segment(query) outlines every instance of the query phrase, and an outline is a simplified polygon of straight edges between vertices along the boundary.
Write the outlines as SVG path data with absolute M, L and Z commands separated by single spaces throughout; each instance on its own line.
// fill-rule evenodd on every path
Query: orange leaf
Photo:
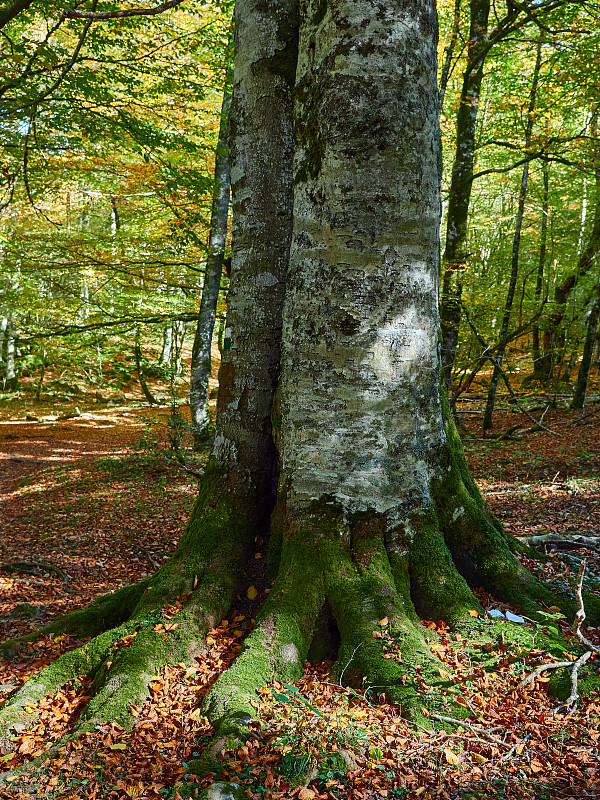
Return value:
M 473 609 L 469 609 L 468 612 L 472 617 L 478 617 L 478 613 L 477 611 Z

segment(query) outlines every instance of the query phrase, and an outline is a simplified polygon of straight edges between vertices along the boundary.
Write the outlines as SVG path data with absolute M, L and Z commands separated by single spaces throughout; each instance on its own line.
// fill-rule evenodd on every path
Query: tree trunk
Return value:
M 442 360 L 447 383 L 450 384 L 458 339 L 461 315 L 460 305 L 462 290 L 461 270 L 467 258 L 467 228 L 470 199 L 473 181 L 478 110 L 484 71 L 484 60 L 488 47 L 487 35 L 491 0 L 470 0 L 470 26 L 467 50 L 467 65 L 464 73 L 456 129 L 456 148 L 449 191 L 445 246 L 442 263 L 441 329 L 442 333 Z
M 166 366 L 170 364 L 173 341 L 173 327 L 171 323 L 163 329 L 163 342 L 161 352 L 159 359 L 159 366 Z
M 548 320 L 544 340 L 544 350 L 540 363 L 541 376 L 546 381 L 550 379 L 552 370 L 556 362 L 556 356 L 555 352 L 559 345 L 560 328 L 565 316 L 567 303 L 572 293 L 579 284 L 581 278 L 585 276 L 594 264 L 600 249 L 600 151 L 595 151 L 593 155 L 594 165 L 596 195 L 592 225 L 587 241 L 580 253 L 575 269 L 564 278 L 562 282 L 555 287 L 554 296 L 554 308 Z M 597 129 L 598 113 L 594 112 L 590 124 L 590 136 L 595 137 Z
M 542 214 L 537 276 L 535 294 L 536 306 L 539 306 L 541 300 L 545 270 L 548 224 L 549 202 L 549 174 L 548 163 L 545 159 L 542 163 L 543 182 L 542 201 Z M 532 332 L 533 336 L 532 350 L 533 368 L 532 381 L 545 380 L 548 372 L 544 362 L 545 357 L 542 353 L 540 339 L 540 329 L 536 322 Z
M 331 628 L 338 675 L 359 688 L 365 677 L 417 717 L 424 702 L 417 683 L 406 679 L 407 666 L 419 666 L 423 680 L 434 686 L 442 683 L 436 660 L 428 648 L 416 612 L 469 629 L 472 609 L 481 608 L 468 585 L 481 587 L 537 616 L 536 598 L 574 610 L 537 582 L 511 553 L 506 536 L 487 511 L 470 476 L 442 387 L 438 314 L 439 140 L 436 74 L 436 16 L 433 0 L 407 0 L 392 8 L 378 0 L 303 1 L 299 27 L 293 0 L 236 0 L 236 52 L 232 117 L 233 261 L 214 445 L 195 509 L 177 551 L 156 574 L 55 622 L 43 631 L 76 630 L 96 637 L 39 673 L 9 699 L 0 713 L 4 727 L 35 722 L 24 707 L 76 675 L 94 673 L 96 693 L 78 722 L 78 733 L 111 718 L 131 726 L 129 706 L 145 697 L 152 672 L 167 660 L 188 663 L 202 647 L 206 631 L 226 615 L 236 594 L 252 581 L 260 588 L 273 581 L 266 601 L 251 611 L 255 624 L 234 664 L 213 684 L 204 709 L 216 726 L 216 740 L 200 761 L 186 763 L 190 772 L 218 771 L 212 757 L 248 733 L 257 690 L 274 679 L 298 678 L 312 643 Z M 185 598 L 176 629 L 159 634 L 143 623 L 151 609 L 156 616 L 176 597 Z M 401 647 L 403 664 L 383 658 L 382 642 L 372 635 L 384 616 Z M 130 647 L 112 648 L 134 626 L 137 634 Z M 2 648 L 5 654 L 20 646 L 15 640 Z M 254 559 L 256 548 L 267 551 L 267 559 Z M 266 576 L 256 571 L 266 561 Z M 599 604 L 587 606 L 594 617 Z
M 521 237 L 528 185 L 529 169 L 529 153 L 534 122 L 534 114 L 541 63 L 541 42 L 538 40 L 536 61 L 533 76 L 528 109 L 524 148 L 527 155 L 523 170 L 520 187 L 511 261 L 511 274 L 499 338 L 501 343 L 505 339 L 508 333 L 518 274 Z M 493 426 L 492 418 L 497 387 L 500 377 L 505 351 L 505 345 L 501 345 L 497 350 L 494 361 L 494 367 L 487 397 L 482 426 L 485 432 Z
M 4 346 L 8 324 L 8 318 L 3 316 L 0 319 L 0 363 L 4 363 Z
M 159 401 L 154 396 L 151 392 L 146 382 L 143 370 L 143 362 L 140 341 L 140 333 L 139 328 L 136 331 L 134 346 L 134 354 L 136 366 L 136 371 L 142 392 L 149 405 L 159 405 Z
M 7 391 L 12 392 L 16 391 L 18 387 L 18 380 L 16 370 L 16 346 L 14 332 L 14 322 L 9 316 L 6 331 L 6 339 L 7 343 L 6 354 L 6 367 L 4 384 Z
M 583 409 L 585 402 L 589 371 L 591 364 L 596 335 L 600 313 L 600 292 L 594 300 L 588 319 L 586 335 L 583 352 L 578 374 L 575 392 L 571 405 L 571 409 Z
M 222 275 L 227 231 L 230 190 L 229 143 L 229 115 L 231 104 L 231 91 L 228 86 L 224 93 L 221 111 L 221 121 L 215 161 L 215 172 L 208 252 L 199 315 L 192 352 L 190 384 L 190 408 L 195 447 L 200 449 L 211 435 L 213 427 L 209 412 L 209 381 L 211 373 L 211 352 L 217 305 Z

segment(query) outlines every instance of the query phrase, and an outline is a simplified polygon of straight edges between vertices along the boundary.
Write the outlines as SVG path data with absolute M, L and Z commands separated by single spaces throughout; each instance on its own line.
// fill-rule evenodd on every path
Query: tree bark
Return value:
M 461 314 L 460 305 L 462 290 L 461 271 L 468 256 L 467 251 L 468 214 L 473 181 L 478 110 L 484 72 L 485 56 L 488 49 L 488 28 L 490 9 L 490 0 L 470 0 L 470 25 L 467 49 L 467 63 L 464 73 L 456 129 L 456 147 L 448 199 L 445 247 L 442 262 L 443 277 L 441 303 L 442 357 L 445 376 L 449 385 L 458 341 Z
M 521 236 L 528 187 L 529 167 L 529 152 L 534 122 L 534 114 L 541 64 L 541 42 L 538 40 L 536 61 L 534 69 L 527 113 L 527 121 L 524 146 L 526 157 L 521 180 L 512 250 L 510 279 L 499 337 L 501 342 L 505 339 L 508 333 L 518 274 Z M 500 379 L 505 350 L 505 346 L 501 346 L 497 350 L 494 361 L 494 367 L 487 397 L 482 426 L 484 431 L 491 429 L 497 386 Z
M 190 408 L 195 447 L 200 449 L 210 437 L 213 427 L 209 411 L 209 381 L 211 373 L 211 352 L 217 305 L 221 282 L 227 233 L 230 192 L 229 141 L 229 116 L 231 104 L 231 91 L 228 86 L 224 93 L 221 111 L 221 120 L 215 160 L 215 171 L 208 251 L 198 321 L 193 345 L 190 381 Z
M 565 316 L 567 303 L 572 293 L 579 284 L 581 278 L 587 274 L 594 264 L 597 256 L 600 252 L 600 169 L 599 165 L 600 153 L 596 151 L 594 155 L 594 164 L 596 197 L 592 225 L 585 245 L 579 255 L 575 269 L 570 273 L 555 287 L 554 296 L 554 308 L 548 319 L 543 344 L 543 351 L 540 361 L 540 379 L 547 381 L 551 378 L 552 370 L 556 362 L 556 350 L 559 338 L 561 326 Z M 592 115 L 590 126 L 590 134 L 595 137 L 597 129 L 597 112 Z
M 548 225 L 549 203 L 549 175 L 548 162 L 543 160 L 542 167 L 543 180 L 542 203 L 542 212 L 538 266 L 535 294 L 536 305 L 538 306 L 541 300 L 545 271 Z M 545 371 L 540 339 L 540 328 L 536 322 L 532 332 L 532 348 L 533 372 L 531 379 L 535 381 L 544 379 Z
M 18 387 L 18 379 L 16 369 L 16 347 L 14 325 L 13 319 L 9 315 L 6 331 L 6 339 L 7 343 L 6 354 L 6 367 L 4 383 L 7 391 L 12 392 L 16 391 Z
M 578 374 L 575 392 L 571 405 L 571 409 L 581 409 L 584 407 L 588 381 L 589 371 L 591 364 L 593 351 L 595 343 L 600 313 L 600 293 L 598 293 L 592 305 L 587 324 L 586 336 L 584 344 L 583 352 Z

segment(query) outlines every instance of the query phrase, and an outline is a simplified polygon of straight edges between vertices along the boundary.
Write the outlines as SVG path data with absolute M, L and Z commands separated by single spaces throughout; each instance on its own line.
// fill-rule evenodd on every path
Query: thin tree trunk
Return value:
M 40 374 L 36 391 L 36 400 L 38 401 L 40 400 L 41 392 L 43 387 L 43 383 L 45 375 L 46 365 L 46 353 L 45 349 L 42 349 L 42 358 L 40 370 Z
M 473 181 L 478 110 L 484 72 L 484 57 L 488 44 L 487 36 L 490 10 L 490 0 L 470 0 L 470 19 L 469 40 L 467 48 L 467 65 L 464 72 L 456 129 L 456 147 L 448 199 L 445 247 L 442 262 L 441 324 L 442 328 L 442 362 L 446 379 L 449 385 L 457 347 L 461 315 L 460 306 L 462 290 L 461 271 L 465 264 L 468 255 L 466 250 L 468 214 Z
M 453 24 L 450 39 L 444 51 L 444 61 L 440 78 L 440 110 L 443 109 L 444 99 L 450 75 L 453 58 L 460 28 L 460 22 L 461 0 L 455 0 L 454 7 Z
M 511 275 L 499 337 L 501 342 L 507 336 L 518 276 L 521 236 L 528 185 L 529 169 L 529 158 L 526 154 L 520 187 L 511 261 Z M 505 345 L 498 349 L 495 358 L 494 368 L 487 398 L 483 421 L 483 431 L 487 430 L 493 426 L 492 418 L 495 402 L 497 386 L 500 379 L 502 364 L 505 352 Z M 534 115 L 541 63 L 541 56 L 542 48 L 540 40 L 537 46 L 537 53 L 527 114 L 527 121 L 525 137 L 525 154 L 529 153 L 534 122 Z
M 14 332 L 14 321 L 9 317 L 6 331 L 7 345 L 6 361 L 5 384 L 7 391 L 14 392 L 18 387 L 18 380 L 16 372 L 16 346 Z
M 541 366 L 544 370 L 541 378 L 548 380 L 554 365 L 555 357 L 555 351 L 558 346 L 560 327 L 565 317 L 567 303 L 572 293 L 578 285 L 582 277 L 586 275 L 593 265 L 597 256 L 600 252 L 600 170 L 599 166 L 600 152 L 596 151 L 594 155 L 594 163 L 596 196 L 594 210 L 594 217 L 588 239 L 580 253 L 576 267 L 562 282 L 555 287 L 554 296 L 554 309 L 548 320 Z M 593 114 L 590 124 L 590 133 L 593 138 L 596 134 L 598 119 L 598 111 Z
M 8 318 L 3 316 L 0 320 L 0 363 L 4 362 L 4 346 L 6 337 L 6 333 L 8 324 Z
M 192 351 L 190 386 L 190 408 L 195 447 L 199 449 L 212 434 L 212 423 L 209 412 L 209 381 L 211 373 L 211 352 L 217 305 L 221 282 L 227 233 L 230 192 L 229 140 L 229 116 L 231 105 L 231 91 L 228 86 L 224 93 L 221 111 L 221 120 L 215 162 L 215 172 L 208 252 L 198 321 Z
M 579 369 L 575 392 L 571 405 L 571 409 L 581 409 L 584 407 L 588 381 L 589 372 L 592 360 L 592 356 L 596 338 L 600 313 L 600 293 L 598 293 L 592 306 L 588 321 L 585 341 L 584 345 L 582 358 Z
M 159 405 L 158 401 L 151 392 L 148 386 L 143 373 L 143 364 L 140 340 L 140 333 L 139 328 L 136 331 L 134 347 L 134 351 L 137 375 L 143 395 L 150 405 Z
M 159 366 L 165 366 L 170 363 L 173 343 L 173 324 L 168 324 L 163 331 L 163 342 L 161 352 L 159 359 Z
M 543 183 L 542 202 L 542 213 L 538 267 L 535 294 L 536 307 L 539 307 L 542 295 L 546 257 L 548 224 L 549 204 L 549 174 L 548 163 L 545 159 L 542 164 Z M 547 371 L 543 365 L 540 341 L 540 329 L 536 322 L 533 328 L 532 356 L 533 360 L 533 380 L 542 380 Z

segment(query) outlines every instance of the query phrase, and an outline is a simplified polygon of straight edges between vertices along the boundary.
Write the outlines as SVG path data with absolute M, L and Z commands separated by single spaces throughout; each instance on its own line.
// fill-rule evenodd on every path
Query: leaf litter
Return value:
M 178 796 L 174 787 L 186 783 L 192 796 L 217 780 L 244 785 L 247 798 L 339 800 L 343 798 L 537 798 L 600 797 L 600 700 L 596 689 L 583 696 L 572 715 L 555 715 L 556 699 L 548 694 L 549 677 L 542 675 L 526 688 L 519 686 L 524 676 L 553 658 L 544 647 L 536 646 L 535 631 L 527 620 L 520 626 L 533 632 L 530 642 L 508 648 L 502 635 L 470 642 L 438 621 L 422 620 L 448 687 L 435 691 L 407 664 L 407 673 L 423 694 L 426 726 L 409 723 L 373 689 L 364 693 L 336 685 L 330 675 L 331 663 L 307 664 L 301 681 L 264 688 L 254 702 L 257 718 L 243 747 L 221 753 L 218 772 L 201 777 L 189 773 L 188 762 L 200 756 L 211 741 L 212 729 L 202 713 L 202 701 L 211 685 L 236 656 L 251 624 L 236 610 L 207 636 L 207 650 L 192 666 L 169 664 L 152 677 L 148 701 L 130 709 L 136 723 L 129 732 L 110 722 L 59 748 L 45 763 L 5 784 L 0 796 L 19 799 L 39 797 L 123 800 L 133 797 L 156 799 Z M 61 463 L 20 481 L 5 498 L 2 562 L 34 560 L 58 566 L 70 576 L 68 582 L 50 572 L 34 575 L 0 572 L 2 635 L 19 635 L 63 612 L 85 605 L 96 595 L 149 573 L 166 560 L 186 522 L 195 493 L 195 485 L 157 462 L 127 451 L 133 437 L 115 426 L 113 446 L 120 452 L 94 460 Z M 469 453 L 479 483 L 493 510 L 517 536 L 546 529 L 598 530 L 600 486 L 594 474 L 563 475 L 560 483 L 546 477 L 554 468 L 544 432 L 528 439 L 531 465 L 523 483 L 524 458 L 507 444 L 493 448 L 504 459 L 503 474 L 489 475 L 480 452 Z M 37 758 L 72 729 L 88 701 L 92 686 L 86 675 L 30 706 L 32 726 L 0 740 L 0 770 L 10 771 Z M 41 637 L 11 663 L 0 661 L 0 690 L 5 698 L 34 673 L 82 642 L 68 635 Z M 565 554 L 553 552 L 525 564 L 564 591 L 572 590 L 580 557 L 588 558 L 588 589 L 600 587 L 598 554 L 583 550 Z M 403 659 L 383 618 L 373 632 L 381 640 L 383 658 Z M 481 590 L 476 594 L 483 607 L 506 616 L 520 614 Z M 568 623 L 560 618 L 548 621 L 563 636 L 566 658 L 575 659 Z M 576 429 L 578 448 L 587 434 L 589 449 L 595 453 L 598 430 L 593 426 Z M 170 635 L 180 605 L 165 608 L 159 632 Z M 600 629 L 586 628 L 586 636 L 599 645 Z M 474 617 L 473 622 L 485 631 L 492 617 Z M 19 604 L 42 608 L 14 615 Z M 594 655 L 586 666 L 591 674 L 598 671 Z M 457 706 L 463 711 L 459 727 L 454 722 Z

